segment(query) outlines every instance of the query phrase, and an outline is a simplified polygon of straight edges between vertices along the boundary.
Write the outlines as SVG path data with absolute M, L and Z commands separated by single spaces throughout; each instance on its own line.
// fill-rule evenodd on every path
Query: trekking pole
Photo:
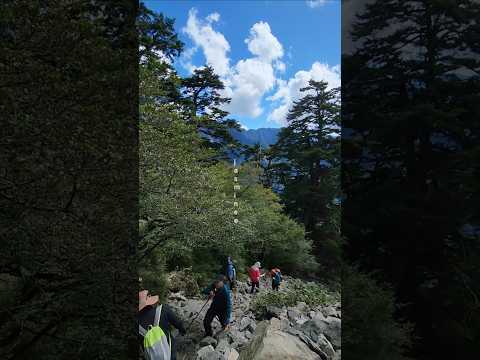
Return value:
M 210 299 L 209 297 L 202 307 L 191 321 L 186 330 L 187 331 L 189 330 L 193 323 L 200 314 L 210 300 Z

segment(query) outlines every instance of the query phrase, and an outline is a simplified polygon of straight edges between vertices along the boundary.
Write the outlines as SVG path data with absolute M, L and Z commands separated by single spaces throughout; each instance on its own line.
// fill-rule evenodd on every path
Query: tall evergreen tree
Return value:
M 137 26 L 140 46 L 139 53 L 141 62 L 145 62 L 152 58 L 162 57 L 171 61 L 180 55 L 183 49 L 183 43 L 179 40 L 174 28 L 174 19 L 166 17 L 161 13 L 157 13 L 147 8 L 143 2 L 139 5 L 137 21 Z
M 240 130 L 239 124 L 234 120 L 227 118 L 228 112 L 221 109 L 222 105 L 228 104 L 231 99 L 222 96 L 221 92 L 224 88 L 223 82 L 210 65 L 200 69 L 196 69 L 191 77 L 182 80 L 182 88 L 183 100 L 185 105 L 187 122 L 195 125 L 209 146 L 216 148 L 221 148 L 228 144 L 238 145 L 230 134 L 229 129 L 235 129 Z
M 448 339 L 459 345 L 447 351 L 450 358 L 468 358 L 473 352 L 480 316 L 475 294 L 480 290 L 472 281 L 480 274 L 472 271 L 471 264 L 479 255 L 478 233 L 467 235 L 463 229 L 468 225 L 479 226 L 473 200 L 478 197 L 478 187 L 465 186 L 464 181 L 471 183 L 475 174 L 472 154 L 478 153 L 478 116 L 479 84 L 478 37 L 472 34 L 478 29 L 479 9 L 478 2 L 466 0 L 456 1 L 401 1 L 387 0 L 370 3 L 353 28 L 352 37 L 360 45 L 353 55 L 345 56 L 343 92 L 344 125 L 353 132 L 343 140 L 345 150 L 343 155 L 345 174 L 343 186 L 348 197 L 344 206 L 343 228 L 349 241 L 345 251 L 351 260 L 359 260 L 365 270 L 383 269 L 385 278 L 395 284 L 399 302 L 406 303 L 399 314 L 416 322 L 416 331 L 421 340 L 416 345 L 416 357 L 430 359 L 437 346 Z
M 295 102 L 287 117 L 288 126 L 280 132 L 278 141 L 272 148 L 273 155 L 275 162 L 272 166 L 276 175 L 278 182 L 284 186 L 282 193 L 286 208 L 290 214 L 303 222 L 308 235 L 314 242 L 316 253 L 321 258 L 322 272 L 332 274 L 338 271 L 338 226 L 335 223 L 335 213 L 339 205 L 335 202 L 339 189 L 338 185 L 339 179 L 338 169 L 339 163 L 339 138 L 338 134 L 340 123 L 339 89 L 328 89 L 328 84 L 322 81 L 318 82 L 311 80 L 307 87 L 300 89 L 305 95 L 299 100 Z

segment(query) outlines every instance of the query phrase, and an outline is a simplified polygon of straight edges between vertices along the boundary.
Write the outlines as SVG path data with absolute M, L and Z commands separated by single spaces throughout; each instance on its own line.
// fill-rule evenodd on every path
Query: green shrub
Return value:
M 348 267 L 344 269 L 343 278 L 343 299 L 342 303 L 343 315 L 342 347 L 346 350 L 344 354 L 348 359 L 357 360 L 363 359 L 380 360 L 386 359 L 393 360 L 403 360 L 408 358 L 403 355 L 409 349 L 412 339 L 412 328 L 410 324 L 400 321 L 394 317 L 396 307 L 394 294 L 391 288 L 385 284 L 381 284 L 374 280 L 373 275 L 361 273 L 357 269 Z
M 303 302 L 310 306 L 314 306 L 323 305 L 339 301 L 339 294 L 330 292 L 327 288 L 317 283 L 306 283 L 299 280 L 290 279 L 292 280 L 288 280 L 288 286 L 280 291 L 276 291 L 268 290 L 258 294 L 253 302 L 253 308 L 256 314 L 261 317 L 265 314 L 267 306 L 271 305 L 279 307 L 288 306 L 295 306 L 298 302 Z

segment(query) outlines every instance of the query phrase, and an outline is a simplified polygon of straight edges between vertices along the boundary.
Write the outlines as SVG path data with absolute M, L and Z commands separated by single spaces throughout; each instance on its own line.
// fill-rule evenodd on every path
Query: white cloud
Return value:
M 230 50 L 230 45 L 223 35 L 212 28 L 211 23 L 219 20 L 220 16 L 218 13 L 213 13 L 206 17 L 206 21 L 202 21 L 197 18 L 197 10 L 193 8 L 189 11 L 187 23 L 183 30 L 192 40 L 196 45 L 202 49 L 207 63 L 213 67 L 216 73 L 222 76 L 226 75 L 229 70 L 229 59 L 227 54 Z
M 274 102 L 280 101 L 268 116 L 266 120 L 282 125 L 286 125 L 286 117 L 294 101 L 300 99 L 302 95 L 300 89 L 306 86 L 311 79 L 318 81 L 322 80 L 328 82 L 328 89 L 340 86 L 340 66 L 338 65 L 331 67 L 327 64 L 315 62 L 309 71 L 302 70 L 297 72 L 292 78 L 287 81 L 281 79 L 277 80 L 278 90 L 267 100 Z
M 245 42 L 248 46 L 249 51 L 253 54 L 258 56 L 262 61 L 270 62 L 283 56 L 283 48 L 278 40 L 271 32 L 269 24 L 261 21 L 254 24 L 250 30 L 250 37 L 245 40 Z
M 240 115 L 249 116 L 255 118 L 262 114 L 263 110 L 261 106 L 261 101 L 266 92 L 272 90 L 275 83 L 275 77 L 272 65 L 264 62 L 256 58 L 249 58 L 238 62 L 232 72 L 232 76 L 227 80 L 228 89 L 226 95 L 232 98 L 231 102 L 225 106 L 226 110 L 232 113 Z
M 218 22 L 220 18 L 220 14 L 218 12 L 214 12 L 214 13 L 209 14 L 206 19 L 207 21 L 207 22 L 211 23 L 214 22 Z
M 294 101 L 298 100 L 301 96 L 300 88 L 305 87 L 310 79 L 327 81 L 330 87 L 336 87 L 340 85 L 340 69 L 338 65 L 333 67 L 316 61 L 309 70 L 301 70 L 288 80 L 277 79 L 276 74 L 285 72 L 286 65 L 282 60 L 284 53 L 283 46 L 273 34 L 268 23 L 260 21 L 256 23 L 251 27 L 249 35 L 245 42 L 252 56 L 238 61 L 235 65 L 230 66 L 230 60 L 227 55 L 230 50 L 230 45 L 221 33 L 213 29 L 212 24 L 220 20 L 220 14 L 213 13 L 200 20 L 195 9 L 190 9 L 187 24 L 184 30 L 193 41 L 194 47 L 186 50 L 181 60 L 184 67 L 192 71 L 197 67 L 190 62 L 197 49 L 201 49 L 207 61 L 221 78 L 225 86 L 222 95 L 231 98 L 231 102 L 225 105 L 224 109 L 232 114 L 255 118 L 264 113 L 262 102 L 266 94 L 275 89 L 275 93 L 267 99 L 272 102 L 274 108 L 268 115 L 268 120 L 282 125 L 286 125 L 286 116 Z
M 311 8 L 315 8 L 320 7 L 326 4 L 327 2 L 327 0 L 307 0 L 306 2 L 309 7 Z
M 281 71 L 283 62 L 279 60 L 283 55 L 283 48 L 279 41 L 271 32 L 269 24 L 264 22 L 259 22 L 254 24 L 250 30 L 250 35 L 245 41 L 249 50 L 255 57 L 240 60 L 231 70 L 229 77 L 225 81 L 227 88 L 224 94 L 232 99 L 230 103 L 225 106 L 225 109 L 231 113 L 255 118 L 263 114 L 262 101 L 266 93 L 272 90 L 276 84 L 276 80 L 273 63 L 274 61 L 277 71 Z

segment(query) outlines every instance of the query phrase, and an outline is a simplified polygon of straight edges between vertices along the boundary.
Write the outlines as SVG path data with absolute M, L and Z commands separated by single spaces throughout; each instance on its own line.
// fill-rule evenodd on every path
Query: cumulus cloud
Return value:
M 250 30 L 249 36 L 245 41 L 249 50 L 254 56 L 250 58 L 240 60 L 231 70 L 231 74 L 226 81 L 227 88 L 224 93 L 232 99 L 230 103 L 225 106 L 225 110 L 235 114 L 253 117 L 257 117 L 263 113 L 262 101 L 266 93 L 270 91 L 274 88 L 276 81 L 275 70 L 282 71 L 282 63 L 284 71 L 285 65 L 279 60 L 283 55 L 283 47 L 276 37 L 272 33 L 269 24 L 265 22 L 259 22 L 254 24 Z
M 249 58 L 238 62 L 232 72 L 232 76 L 227 83 L 228 87 L 227 94 L 232 100 L 225 108 L 228 112 L 253 117 L 257 117 L 262 114 L 263 110 L 261 106 L 261 102 L 265 93 L 273 89 L 275 82 L 275 77 L 272 65 L 262 61 L 257 58 Z
M 231 98 L 231 102 L 222 108 L 232 114 L 255 118 L 264 113 L 262 102 L 266 95 L 274 91 L 273 95 L 266 99 L 273 103 L 273 109 L 268 115 L 267 120 L 283 125 L 286 125 L 286 116 L 294 101 L 298 100 L 301 96 L 300 88 L 305 87 L 310 79 L 327 81 L 330 87 L 336 87 L 340 85 L 340 69 L 338 65 L 332 67 L 315 61 L 310 70 L 299 70 L 291 79 L 283 80 L 277 77 L 286 71 L 286 66 L 282 59 L 284 55 L 284 49 L 281 43 L 274 35 L 268 23 L 261 21 L 253 25 L 245 42 L 252 56 L 238 61 L 235 65 L 230 65 L 230 60 L 227 55 L 230 50 L 230 45 L 223 35 L 213 28 L 214 23 L 219 21 L 221 15 L 213 12 L 203 19 L 199 18 L 196 10 L 191 8 L 184 31 L 192 40 L 195 46 L 186 50 L 181 59 L 181 65 L 192 72 L 197 68 L 191 61 L 194 54 L 197 50 L 202 50 L 207 62 L 221 78 L 225 86 L 222 95 Z
M 327 2 L 327 0 L 307 0 L 306 2 L 309 7 L 311 8 L 315 8 L 320 7 L 326 4 Z
M 286 117 L 294 101 L 300 99 L 302 95 L 300 89 L 306 86 L 311 79 L 318 81 L 322 80 L 328 82 L 328 89 L 340 86 L 340 66 L 338 65 L 331 67 L 327 64 L 315 62 L 309 71 L 302 70 L 298 71 L 290 80 L 277 80 L 277 91 L 267 99 L 277 104 L 268 116 L 266 120 L 282 125 L 286 125 Z
M 262 60 L 266 62 L 270 62 L 283 56 L 283 48 L 279 41 L 272 33 L 269 24 L 261 21 L 254 24 L 250 30 L 250 36 L 244 41 L 248 46 L 249 51 L 253 54 L 257 56 Z
M 203 21 L 197 17 L 197 10 L 193 8 L 189 11 L 187 23 L 183 30 L 192 40 L 194 42 L 195 46 L 201 48 L 205 56 L 207 64 L 211 65 L 214 68 L 215 72 L 221 76 L 225 76 L 229 70 L 229 59 L 227 54 L 230 50 L 230 45 L 223 35 L 212 28 L 212 22 L 216 22 L 220 19 L 220 15 L 217 13 L 213 13 L 207 16 L 206 20 Z

